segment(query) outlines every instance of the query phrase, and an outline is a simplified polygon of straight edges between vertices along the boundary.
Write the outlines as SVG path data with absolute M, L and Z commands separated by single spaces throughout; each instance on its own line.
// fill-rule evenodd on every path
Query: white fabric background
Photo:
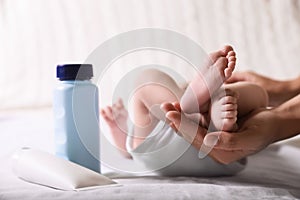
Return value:
M 55 84 L 55 67 L 57 63 L 76 62 L 81 62 L 88 56 L 91 51 L 107 39 L 119 33 L 134 29 L 148 27 L 165 28 L 180 32 L 196 41 L 208 52 L 218 48 L 225 43 L 232 44 L 238 53 L 238 70 L 251 69 L 263 74 L 283 79 L 294 77 L 300 74 L 300 1 L 296 0 L 191 0 L 125 0 L 91 0 L 87 1 L 81 0 L 47 0 L 43 1 L 37 0 L 0 0 L 0 109 L 45 106 L 51 105 L 52 99 L 52 89 Z M 123 68 L 114 71 L 115 74 L 121 74 L 123 69 L 134 63 L 148 64 L 139 56 L 128 56 L 124 61 L 120 62 Z M 166 64 L 177 65 L 173 58 L 168 56 Z M 100 88 L 103 93 L 109 92 L 113 88 Z M 116 75 L 112 79 L 118 81 Z

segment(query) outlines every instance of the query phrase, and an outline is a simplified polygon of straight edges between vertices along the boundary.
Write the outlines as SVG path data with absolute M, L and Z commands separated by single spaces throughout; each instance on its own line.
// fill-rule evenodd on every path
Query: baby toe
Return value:
M 228 69 L 230 69 L 233 73 L 234 68 L 235 70 L 236 61 L 230 61 L 228 64 Z
M 236 117 L 232 118 L 224 118 L 223 120 L 223 124 L 225 124 L 232 125 L 236 123 L 237 119 Z
M 107 107 L 101 110 L 101 113 L 106 120 L 113 120 L 113 116 L 112 112 L 113 112 L 111 107 L 109 106 L 107 106 Z
M 232 56 L 231 56 L 229 57 L 228 58 L 228 62 L 230 63 L 231 62 L 235 62 L 236 61 L 236 57 Z
M 224 53 L 224 54 L 228 54 L 228 53 L 233 51 L 233 47 L 229 45 L 225 45 L 222 50 Z
M 221 117 L 224 119 L 231 119 L 236 118 L 237 114 L 237 111 L 235 110 L 233 111 L 226 111 L 222 112 L 221 116 L 222 115 Z
M 228 58 L 231 57 L 235 57 L 236 55 L 235 51 L 229 51 L 226 57 Z
M 106 114 L 103 108 L 102 110 L 101 108 L 100 113 L 102 116 L 106 116 Z
M 226 104 L 222 106 L 222 111 L 232 111 L 237 110 L 237 104 Z

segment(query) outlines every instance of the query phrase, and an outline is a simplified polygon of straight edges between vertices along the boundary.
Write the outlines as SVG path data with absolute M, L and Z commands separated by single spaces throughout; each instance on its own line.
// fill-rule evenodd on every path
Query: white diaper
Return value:
M 157 173 L 158 175 L 169 176 L 211 176 L 232 175 L 237 173 L 245 168 L 246 162 L 237 162 L 227 165 L 219 164 L 208 156 L 202 159 L 198 158 L 198 151 L 181 137 L 177 135 L 171 127 L 164 122 L 160 121 L 155 128 L 149 135 L 141 145 L 134 149 L 132 147 L 132 137 L 128 135 L 126 147 L 128 151 L 132 156 L 135 161 L 140 163 L 150 171 Z

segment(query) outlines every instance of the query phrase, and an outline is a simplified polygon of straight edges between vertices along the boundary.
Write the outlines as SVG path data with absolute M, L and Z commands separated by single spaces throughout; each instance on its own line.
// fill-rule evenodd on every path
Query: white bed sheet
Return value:
M 49 151 L 53 150 L 53 141 L 52 114 L 50 109 L 36 111 L 29 111 L 1 113 L 0 136 L 0 199 L 44 200 L 49 199 L 300 199 L 300 149 L 289 145 L 274 145 L 256 155 L 249 157 L 248 167 L 238 175 L 231 177 L 200 178 L 196 177 L 169 177 L 145 176 L 131 176 L 106 170 L 105 174 L 123 185 L 119 187 L 106 187 L 94 190 L 76 192 L 68 191 L 61 191 L 29 183 L 18 179 L 12 172 L 10 167 L 9 158 L 15 150 L 22 146 L 28 146 Z

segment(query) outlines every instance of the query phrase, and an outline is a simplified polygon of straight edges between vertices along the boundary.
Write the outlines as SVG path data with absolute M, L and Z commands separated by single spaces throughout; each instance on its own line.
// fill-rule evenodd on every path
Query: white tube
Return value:
M 86 168 L 78 165 L 74 163 L 63 159 L 42 151 L 24 148 L 17 152 L 13 155 L 12 166 L 14 173 L 20 178 L 29 182 L 51 187 L 54 188 L 64 190 L 79 190 L 90 189 L 101 186 L 115 184 L 117 183 L 108 178 L 104 176 Z

